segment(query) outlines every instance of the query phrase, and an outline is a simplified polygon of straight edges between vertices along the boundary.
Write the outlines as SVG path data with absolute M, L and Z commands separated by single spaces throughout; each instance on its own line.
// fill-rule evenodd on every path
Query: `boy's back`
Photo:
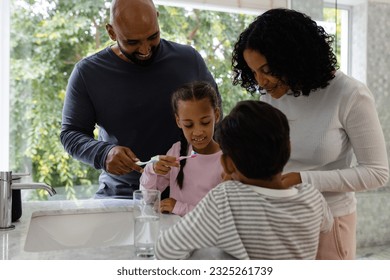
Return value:
M 248 100 L 239 102 L 219 124 L 215 133 L 215 138 L 222 150 L 221 161 L 224 171 L 224 182 L 217 186 L 199 203 L 197 207 L 172 228 L 163 234 L 156 247 L 157 258 L 183 258 L 194 249 L 209 247 L 218 247 L 238 259 L 315 259 L 319 241 L 320 231 L 329 231 L 333 223 L 333 218 L 322 194 L 310 184 L 286 185 L 282 173 L 290 155 L 289 125 L 286 116 L 279 110 L 261 101 Z
M 239 259 L 315 259 L 319 238 L 320 229 L 326 231 L 330 229 L 333 219 L 322 195 L 310 185 L 298 185 L 293 188 L 281 190 L 264 188 L 256 186 L 246 185 L 238 181 L 227 181 L 219 185 L 208 194 L 193 211 L 188 214 L 172 229 L 163 233 L 156 247 L 156 254 L 159 259 L 173 259 L 184 258 L 194 249 L 209 247 L 217 247 Z

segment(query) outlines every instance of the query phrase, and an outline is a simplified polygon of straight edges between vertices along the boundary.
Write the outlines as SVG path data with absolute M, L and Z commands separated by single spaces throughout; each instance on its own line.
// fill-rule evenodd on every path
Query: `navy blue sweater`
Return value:
M 131 197 L 133 190 L 138 188 L 140 173 L 134 172 L 120 176 L 110 174 L 105 171 L 105 163 L 107 155 L 111 148 L 117 145 L 129 147 L 141 160 L 146 160 L 155 155 L 166 153 L 173 143 L 179 140 L 179 130 L 176 124 L 170 103 L 170 97 L 173 91 L 183 84 L 194 81 L 207 81 L 217 87 L 200 54 L 192 47 L 171 42 L 162 39 L 157 54 L 152 64 L 146 67 L 123 61 L 109 47 L 95 54 L 83 59 L 77 63 L 70 77 L 67 89 L 62 118 L 61 141 L 66 151 L 73 157 L 102 171 L 99 180 L 101 190 L 105 189 L 104 194 L 115 197 Z M 99 132 L 98 140 L 93 137 L 93 131 L 97 125 Z

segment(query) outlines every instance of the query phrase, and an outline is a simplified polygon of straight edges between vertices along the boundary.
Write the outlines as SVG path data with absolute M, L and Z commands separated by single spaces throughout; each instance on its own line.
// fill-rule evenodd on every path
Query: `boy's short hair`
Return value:
M 290 156 L 289 124 L 285 115 L 279 110 L 268 104 L 261 101 L 251 101 L 239 101 L 229 114 L 221 121 L 216 130 L 215 137 L 221 148 L 223 154 L 228 155 L 233 161 L 237 169 L 245 176 L 249 178 L 256 179 L 268 180 L 282 171 Z

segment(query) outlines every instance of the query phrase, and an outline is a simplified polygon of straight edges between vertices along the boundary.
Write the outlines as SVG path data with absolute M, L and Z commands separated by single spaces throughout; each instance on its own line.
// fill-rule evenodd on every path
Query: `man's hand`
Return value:
M 134 163 L 139 160 L 136 156 L 128 147 L 120 146 L 116 146 L 110 150 L 107 156 L 105 164 L 106 170 L 108 172 L 115 175 L 123 175 L 131 172 L 132 171 L 142 172 L 142 168 Z

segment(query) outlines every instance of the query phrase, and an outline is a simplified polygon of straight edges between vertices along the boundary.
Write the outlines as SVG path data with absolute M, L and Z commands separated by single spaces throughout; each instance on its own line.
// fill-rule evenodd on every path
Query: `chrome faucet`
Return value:
M 13 175 L 11 171 L 0 171 L 0 230 L 9 230 L 14 229 L 15 226 L 11 224 L 12 206 L 12 190 L 35 189 L 45 189 L 51 197 L 56 193 L 55 189 L 48 185 L 43 183 L 13 183 L 13 181 L 20 180 L 21 176 L 26 176 L 30 174 L 15 174 Z

